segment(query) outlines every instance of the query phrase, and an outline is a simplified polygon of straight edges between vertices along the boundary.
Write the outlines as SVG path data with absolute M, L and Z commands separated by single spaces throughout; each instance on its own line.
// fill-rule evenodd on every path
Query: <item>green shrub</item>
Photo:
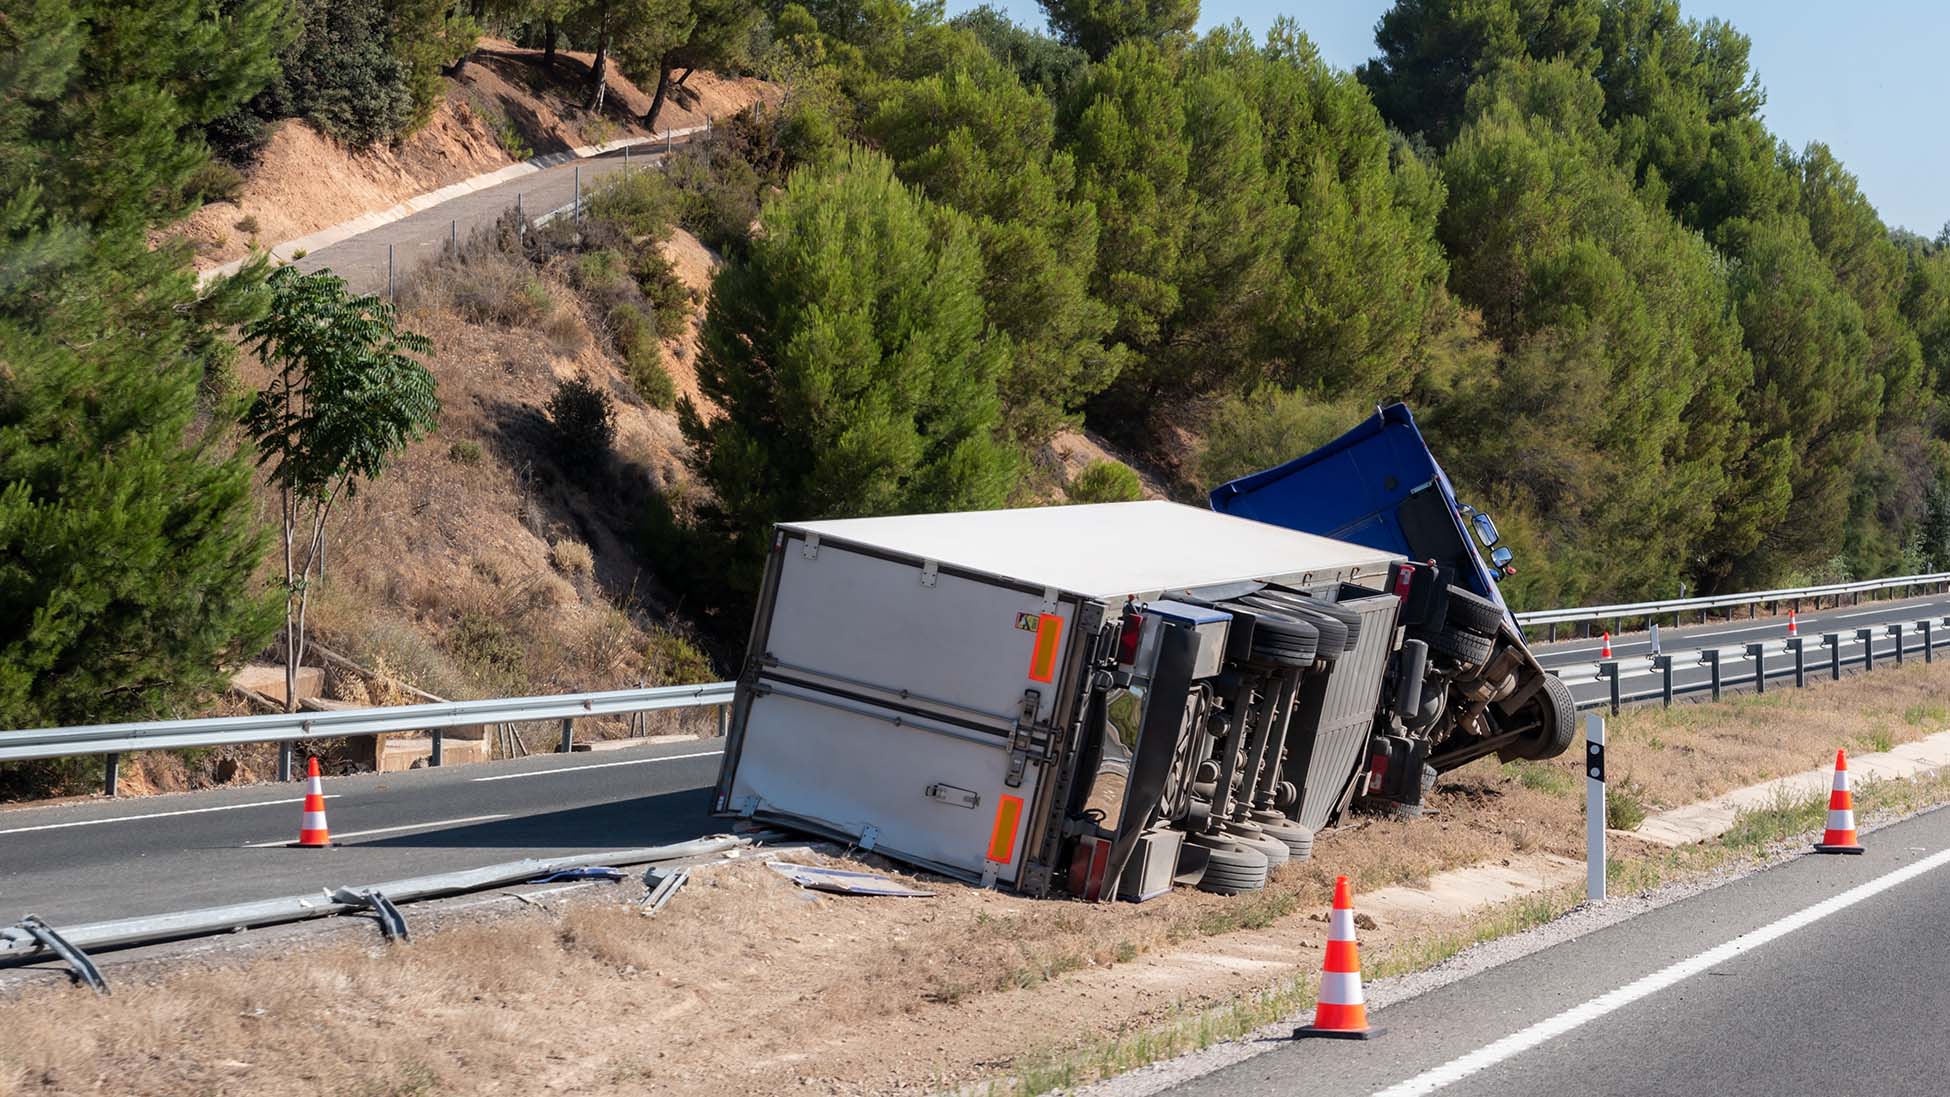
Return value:
M 592 220 L 615 222 L 629 237 L 662 240 L 670 235 L 672 224 L 677 220 L 681 196 L 661 171 L 644 170 L 612 175 L 592 190 L 587 201 L 587 217 Z
M 614 410 L 609 396 L 586 378 L 579 376 L 560 383 L 546 406 L 547 417 L 554 430 L 556 446 L 565 463 L 571 467 L 587 469 L 599 465 L 607 456 L 613 443 L 615 432 Z
M 235 230 L 250 236 L 255 236 L 259 231 L 259 223 L 253 215 L 246 215 L 234 223 Z
M 687 638 L 669 629 L 654 627 L 650 629 L 644 660 L 645 680 L 653 684 L 689 684 L 710 681 L 714 676 L 714 669 L 708 656 Z
M 1098 460 L 1088 466 L 1073 479 L 1066 492 L 1070 501 L 1079 504 L 1135 501 L 1142 498 L 1142 488 L 1138 476 L 1131 468 L 1113 460 Z
M 678 276 L 673 266 L 655 243 L 647 243 L 638 249 L 630 268 L 631 276 L 648 303 L 658 336 L 668 340 L 682 335 L 687 325 L 691 306 L 691 291 Z
M 482 447 L 476 442 L 469 440 L 462 440 L 451 443 L 448 453 L 450 459 L 458 464 L 469 466 L 479 465 L 483 457 Z
M 590 293 L 601 294 L 612 292 L 621 285 L 626 275 L 626 267 L 621 256 L 611 248 L 603 248 L 577 255 L 573 265 L 573 280 L 577 289 Z
M 217 159 L 208 159 L 192 171 L 184 185 L 185 197 L 199 204 L 234 200 L 242 189 L 243 177 L 237 169 L 229 164 Z
M 1231 397 L 1221 401 L 1208 417 L 1203 447 L 1196 460 L 1200 483 L 1215 484 L 1278 465 L 1321 446 L 1372 414 L 1373 408 L 1354 401 L 1326 402 L 1301 391 L 1283 391 L 1268 384 L 1245 398 Z
M 707 140 L 673 156 L 667 163 L 666 173 L 679 194 L 678 221 L 708 246 L 722 252 L 741 250 L 758 215 L 763 182 L 757 170 L 743 159 L 723 151 L 719 143 Z
M 653 406 L 666 410 L 675 408 L 676 396 L 674 385 L 663 364 L 662 349 L 653 321 L 635 306 L 625 305 L 617 308 L 611 315 L 610 323 L 617 349 L 624 361 L 626 374 L 638 395 Z
M 448 635 L 446 647 L 468 672 L 484 688 L 519 690 L 526 684 L 526 651 L 516 630 L 500 618 L 483 612 L 471 612 L 462 616 Z

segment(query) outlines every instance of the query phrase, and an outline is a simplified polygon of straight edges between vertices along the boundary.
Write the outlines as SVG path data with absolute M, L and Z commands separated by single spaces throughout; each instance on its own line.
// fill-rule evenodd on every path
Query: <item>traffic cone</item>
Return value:
M 1826 827 L 1822 841 L 1814 846 L 1816 853 L 1861 854 L 1864 850 L 1857 840 L 1852 805 L 1852 795 L 1849 787 L 1845 749 L 1838 749 Z
M 1603 633 L 1603 638 L 1601 652 L 1601 659 L 1611 659 L 1613 655 L 1611 644 L 1611 638 L 1608 630 Z
M 1791 637 L 1795 637 L 1799 635 L 1798 630 L 1797 613 L 1791 608 L 1787 629 L 1787 636 Z
M 329 838 L 321 776 L 316 756 L 308 759 L 306 792 L 303 801 L 300 836 L 296 842 L 289 844 L 289 848 L 329 848 L 333 844 Z
M 1347 877 L 1341 876 L 1336 879 L 1329 934 L 1318 993 L 1314 1024 L 1295 1029 L 1295 1039 L 1315 1037 L 1364 1040 L 1381 1035 L 1384 1030 L 1368 1026 L 1361 982 L 1350 887 Z

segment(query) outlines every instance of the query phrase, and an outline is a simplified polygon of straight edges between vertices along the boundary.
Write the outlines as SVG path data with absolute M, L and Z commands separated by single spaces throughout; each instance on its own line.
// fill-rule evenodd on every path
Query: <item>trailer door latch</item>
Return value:
M 1012 728 L 1010 738 L 1010 757 L 1005 783 L 1010 787 L 1021 787 L 1028 761 L 1047 762 L 1054 757 L 1056 742 L 1054 730 L 1036 724 L 1041 702 L 1040 690 L 1029 689 L 1025 691 L 1020 703 L 1021 715 Z

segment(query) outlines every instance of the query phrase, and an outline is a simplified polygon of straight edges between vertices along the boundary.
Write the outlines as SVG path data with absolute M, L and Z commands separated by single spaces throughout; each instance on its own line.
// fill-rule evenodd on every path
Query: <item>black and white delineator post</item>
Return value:
M 1598 903 L 1606 900 L 1606 801 L 1604 755 L 1605 725 L 1602 715 L 1591 713 L 1586 718 L 1587 833 L 1587 885 L 1589 902 Z

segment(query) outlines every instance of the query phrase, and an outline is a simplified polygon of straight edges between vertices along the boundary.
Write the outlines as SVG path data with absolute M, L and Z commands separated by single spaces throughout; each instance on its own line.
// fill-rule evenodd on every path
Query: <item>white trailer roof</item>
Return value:
M 1099 599 L 1249 580 L 1298 580 L 1309 574 L 1328 575 L 1351 567 L 1375 575 L 1401 557 L 1383 551 L 1165 501 L 1134 502 L 785 523 L 783 529 L 1024 583 Z

